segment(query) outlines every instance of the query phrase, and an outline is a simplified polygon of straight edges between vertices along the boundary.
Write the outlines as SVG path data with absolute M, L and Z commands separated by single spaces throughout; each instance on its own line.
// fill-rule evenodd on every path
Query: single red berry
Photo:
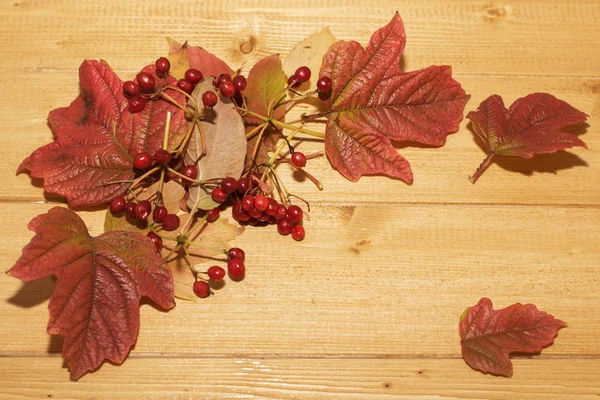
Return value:
M 168 215 L 168 211 L 166 207 L 162 205 L 157 207 L 156 207 L 154 211 L 153 212 L 153 218 L 154 222 L 158 223 L 162 223 L 163 222 L 165 217 Z
M 214 281 L 219 281 L 223 279 L 226 273 L 224 269 L 222 267 L 218 266 L 212 266 L 208 269 L 207 273 L 209 278 Z
M 306 166 L 306 164 L 307 160 L 305 155 L 301 152 L 294 152 L 291 157 L 292 164 L 298 168 L 302 168 Z
M 279 220 L 287 217 L 287 209 L 283 204 L 279 204 L 278 207 L 277 212 L 275 215 L 276 219 L 278 219 Z
M 222 181 L 220 185 L 223 190 L 229 194 L 234 192 L 237 191 L 238 187 L 238 180 L 234 178 L 230 177 L 225 177 Z
M 109 207 L 110 211 L 113 215 L 117 215 L 124 211 L 126 203 L 125 197 L 123 196 L 117 196 L 109 203 Z
M 299 241 L 303 240 L 305 237 L 305 230 L 303 226 L 301 225 L 294 225 L 291 230 L 291 235 L 294 240 Z
M 245 253 L 241 248 L 235 247 L 234 248 L 230 248 L 228 251 L 228 255 L 229 259 L 238 259 L 242 261 L 243 263 L 245 260 Z
M 162 238 L 161 238 L 153 232 L 151 230 L 149 233 L 148 231 L 147 237 L 151 239 L 157 250 L 161 250 L 162 248 Z
M 250 179 L 247 177 L 243 177 L 238 180 L 238 193 L 243 195 L 244 194 L 247 192 L 250 186 Z
M 232 209 L 232 215 L 235 220 L 239 222 L 245 222 L 249 220 L 250 218 L 249 213 L 240 206 L 242 206 L 241 202 L 237 202 Z
M 322 76 L 317 82 L 317 88 L 318 92 L 323 93 L 328 93 L 331 91 L 332 87 L 332 79 L 327 76 Z
M 144 170 L 149 167 L 152 161 L 151 156 L 147 153 L 143 152 L 138 154 L 137 154 L 134 159 L 133 164 L 134 168 L 142 170 Z
M 135 218 L 135 209 L 137 204 L 133 202 L 127 202 L 125 206 L 125 212 L 129 218 Z
M 243 279 L 245 275 L 245 266 L 243 262 L 239 259 L 235 258 L 236 259 L 230 259 L 227 265 L 228 274 L 232 279 L 239 280 Z
M 211 193 L 211 197 L 215 202 L 220 203 L 225 202 L 228 196 L 228 195 L 222 188 L 218 187 L 216 187 Z
M 179 79 L 177 82 L 177 87 L 183 91 L 189 94 L 193 92 L 194 86 L 189 80 L 185 79 Z
M 227 98 L 232 98 L 235 93 L 235 89 L 234 84 L 230 81 L 225 81 L 219 84 L 219 90 L 221 94 L 221 95 Z
M 254 208 L 255 200 L 253 196 L 251 195 L 244 195 L 241 201 L 241 206 L 244 210 L 249 212 L 250 211 Z
M 258 194 L 255 198 L 255 202 L 254 207 L 261 212 L 266 211 L 269 205 L 268 198 L 262 194 Z
M 230 74 L 224 73 L 225 74 L 220 74 L 218 78 L 217 79 L 217 87 L 220 86 L 221 83 L 227 81 L 231 82 L 232 80 Z
M 150 214 L 151 209 L 151 205 L 149 201 L 147 200 L 143 200 L 138 203 L 135 208 L 135 217 L 140 221 L 146 221 L 148 217 Z
M 282 235 L 286 235 L 290 234 L 293 226 L 293 224 L 288 218 L 284 218 L 279 220 L 278 221 L 278 232 Z
M 202 97 L 202 101 L 205 107 L 206 108 L 213 107 L 217 104 L 218 100 L 217 94 L 211 91 L 207 91 L 203 93 Z
M 266 213 L 261 213 L 263 214 L 259 215 L 258 220 L 261 222 L 267 222 L 271 216 Z
M 299 87 L 301 84 L 301 82 L 297 80 L 297 79 L 295 75 L 292 75 L 288 78 L 287 85 L 293 88 Z
M 268 214 L 270 216 L 275 216 L 277 213 L 278 207 L 279 205 L 277 201 L 273 198 L 268 198 L 268 207 L 266 210 L 266 214 Z
M 137 96 L 139 93 L 139 86 L 137 82 L 135 81 L 125 81 L 123 85 L 123 91 L 127 94 L 131 96 Z
M 130 97 L 128 104 L 128 109 L 130 113 L 136 113 L 140 112 L 144 110 L 146 104 L 146 100 L 143 97 L 139 96 L 135 96 L 131 98 Z
M 164 57 L 161 57 L 157 59 L 155 63 L 156 71 L 158 75 L 166 75 L 169 73 L 170 69 L 170 63 L 168 59 Z
M 216 221 L 219 217 L 220 215 L 220 211 L 221 211 L 219 207 L 216 207 L 208 212 L 207 215 L 207 221 L 212 222 Z
M 253 209 L 248 212 L 251 217 L 256 219 L 258 220 L 261 216 L 263 214 L 262 211 L 258 210 L 255 206 Z
M 165 165 L 169 163 L 171 159 L 171 155 L 168 151 L 163 149 L 159 149 L 155 154 L 154 156 L 154 160 L 159 164 Z
M 201 71 L 192 68 L 187 70 L 184 75 L 185 79 L 186 79 L 194 85 L 198 83 L 203 79 L 203 75 Z
M 307 66 L 301 66 L 296 70 L 294 74 L 296 78 L 297 81 L 301 83 L 305 82 L 309 80 L 311 76 L 311 71 L 309 67 Z
M 162 225 L 164 230 L 171 231 L 176 230 L 180 225 L 180 221 L 179 217 L 175 214 L 167 214 L 163 220 Z
M 190 180 L 195 180 L 198 174 L 198 170 L 196 166 L 194 165 L 186 165 L 188 166 L 184 166 L 181 170 L 180 173 L 186 177 Z
M 245 90 L 245 89 L 247 85 L 247 81 L 245 77 L 241 75 L 237 75 L 234 79 L 233 77 L 233 83 L 235 87 L 236 90 L 240 92 Z
M 193 288 L 194 294 L 200 298 L 205 298 L 209 296 L 210 294 L 210 287 L 207 282 L 203 281 L 197 281 L 193 284 Z
M 303 217 L 303 212 L 301 208 L 295 205 L 292 205 L 288 208 L 287 213 L 288 217 L 293 223 L 297 223 L 301 221 Z
M 156 84 L 156 81 L 153 75 L 147 72 L 141 72 L 137 75 L 136 80 L 137 82 L 141 91 L 144 92 L 149 93 L 154 91 L 154 88 Z

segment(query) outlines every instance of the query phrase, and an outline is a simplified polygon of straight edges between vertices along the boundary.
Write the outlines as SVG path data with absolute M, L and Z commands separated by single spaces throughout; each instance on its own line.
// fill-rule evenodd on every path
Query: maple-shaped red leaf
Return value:
M 459 328 L 463 358 L 469 366 L 482 372 L 511 377 L 513 372 L 510 357 L 510 353 L 517 353 L 537 354 L 545 347 L 551 345 L 559 329 L 567 326 L 565 323 L 544 312 L 538 310 L 534 304 L 515 304 L 500 310 L 493 310 L 491 300 L 483 297 L 476 305 L 467 308 L 460 317 Z
M 408 141 L 437 146 L 443 145 L 448 134 L 456 131 L 463 116 L 463 110 L 469 98 L 459 84 L 451 76 L 451 68 L 447 66 L 433 66 L 413 72 L 403 72 L 400 67 L 400 60 L 405 44 L 405 30 L 400 16 L 396 13 L 389 24 L 375 32 L 366 48 L 354 41 L 338 41 L 331 46 L 323 60 L 320 76 L 329 76 L 332 80 L 332 89 L 330 97 L 326 102 L 329 109 L 325 140 L 325 151 L 333 167 L 349 180 L 356 181 L 363 175 L 382 174 L 411 183 L 414 178 L 409 164 L 392 145 L 391 141 Z
M 132 179 L 135 175 L 133 168 L 133 158 L 143 151 L 152 155 L 162 146 L 167 111 L 172 113 L 169 142 L 172 149 L 185 135 L 188 124 L 181 109 L 162 99 L 148 101 L 144 110 L 133 114 L 128 111 L 128 101 L 123 92 L 123 83 L 105 62 L 91 60 L 85 60 L 79 70 L 81 93 L 68 107 L 56 109 L 50 112 L 48 122 L 56 137 L 55 141 L 36 150 L 18 166 L 17 174 L 27 169 L 32 177 L 44 179 L 44 189 L 48 192 L 65 196 L 70 206 L 102 204 L 125 192 L 129 184 L 124 183 L 107 185 L 108 182 Z M 169 89 L 168 94 L 180 104 L 185 104 L 185 96 Z M 158 86 L 175 85 L 175 78 L 160 79 L 156 77 Z M 152 72 L 154 67 L 147 67 L 145 71 Z
M 140 323 L 139 302 L 142 296 L 148 297 L 165 310 L 174 307 L 172 274 L 148 237 L 133 232 L 113 231 L 94 237 L 89 236 L 85 223 L 73 212 L 65 208 L 56 207 L 33 219 L 28 226 L 36 234 L 23 250 L 22 255 L 8 274 L 24 281 L 29 281 L 52 275 L 58 277 L 56 289 L 49 302 L 50 318 L 48 326 L 48 333 L 65 336 L 62 353 L 69 366 L 71 379 L 75 380 L 100 367 L 105 359 L 118 364 L 123 362 L 137 338 Z
M 488 149 L 488 155 L 475 173 L 470 179 L 474 184 L 490 163 L 494 154 L 509 155 L 530 158 L 537 153 L 551 153 L 575 146 L 588 147 L 577 136 L 559 130 L 566 126 L 583 122 L 587 119 L 586 114 L 576 109 L 565 102 L 547 93 L 533 93 L 514 102 L 509 109 L 505 108 L 502 98 L 498 95 L 493 95 L 484 100 L 476 111 L 469 112 L 467 116 L 472 122 L 474 131 Z

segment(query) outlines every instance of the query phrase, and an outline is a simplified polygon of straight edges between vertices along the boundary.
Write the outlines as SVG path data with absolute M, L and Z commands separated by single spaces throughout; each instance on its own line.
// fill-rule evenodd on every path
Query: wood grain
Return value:
M 287 54 L 298 41 L 328 25 L 337 38 L 367 43 L 372 32 L 389 21 L 396 10 L 403 16 L 408 38 L 401 65 L 408 71 L 434 64 L 452 65 L 454 75 L 472 97 L 465 111 L 474 110 L 489 94 L 500 93 L 507 104 L 531 92 L 549 92 L 590 115 L 587 125 L 571 128 L 589 146 L 527 160 L 500 156 L 474 186 L 468 180 L 485 155 L 465 120 L 442 148 L 422 148 L 399 143 L 398 149 L 411 163 L 416 179 L 412 186 L 380 177 L 367 177 L 354 184 L 343 179 L 323 157 L 309 161 L 308 170 L 325 184 L 322 193 L 283 164 L 279 168 L 289 190 L 311 202 L 306 241 L 297 244 L 270 228 L 251 228 L 234 242 L 247 250 L 248 277 L 241 283 L 228 282 L 215 296 L 195 304 L 181 301 L 169 314 L 143 304 L 138 344 L 122 367 L 108 365 L 72 384 L 59 354 L 62 341 L 46 334 L 47 303 L 56 282 L 49 278 L 25 284 L 0 274 L 0 398 L 120 399 L 261 398 L 544 399 L 598 399 L 600 395 L 600 293 L 597 289 L 600 266 L 600 73 L 600 0 L 470 0 L 442 1 L 339 0 L 129 1 L 12 0 L 0 2 L 0 46 L 4 60 L 0 65 L 0 132 L 3 146 L 0 167 L 0 218 L 6 228 L 0 246 L 0 266 L 9 270 L 32 235 L 26 225 L 33 217 L 63 203 L 55 196 L 43 194 L 41 183 L 14 172 L 22 159 L 53 138 L 45 120 L 50 109 L 67 106 L 78 94 L 77 68 L 84 58 L 104 59 L 125 79 L 166 52 L 166 36 L 200 45 L 246 73 L 265 54 Z M 499 308 L 517 302 L 529 302 L 569 323 L 551 346 L 532 359 L 515 358 L 515 376 L 510 379 L 491 377 L 471 370 L 461 359 L 457 325 L 459 313 L 486 295 Z M 103 211 L 79 212 L 95 236 L 102 233 Z M 323 150 L 320 141 L 305 141 L 297 147 L 307 153 Z M 289 115 L 291 121 L 313 108 L 305 104 Z

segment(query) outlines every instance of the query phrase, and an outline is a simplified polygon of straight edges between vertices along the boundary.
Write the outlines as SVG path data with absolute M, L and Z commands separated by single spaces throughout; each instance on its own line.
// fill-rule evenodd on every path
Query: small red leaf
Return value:
M 128 101 L 123 92 L 123 84 L 106 63 L 93 60 L 83 61 L 79 71 L 81 90 L 81 95 L 74 100 L 69 107 L 56 109 L 50 112 L 48 122 L 57 139 L 53 142 L 37 149 L 18 167 L 17 174 L 27 169 L 32 177 L 44 179 L 44 190 L 65 196 L 70 206 L 102 204 L 125 192 L 129 184 L 107 184 L 108 182 L 132 179 L 135 175 L 132 160 L 138 153 L 146 152 L 152 155 L 161 147 L 167 111 L 172 113 L 169 147 L 174 147 L 184 136 L 188 124 L 181 109 L 172 104 L 160 99 L 149 101 L 143 111 L 133 114 L 128 111 Z M 182 104 L 186 102 L 182 94 L 170 90 L 170 96 Z M 174 78 L 157 79 L 159 85 L 175 84 Z M 150 72 L 153 67 L 147 67 L 145 71 Z
M 149 239 L 136 233 L 115 231 L 106 233 L 96 238 L 90 237 L 83 221 L 73 212 L 65 208 L 56 207 L 33 219 L 28 226 L 36 234 L 23 250 L 22 255 L 8 274 L 24 281 L 30 281 L 50 275 L 57 275 L 58 283 L 49 303 L 50 317 L 47 332 L 64 336 L 63 356 L 68 363 L 72 380 L 77 380 L 88 372 L 95 370 L 106 360 L 119 364 L 123 362 L 136 341 L 140 324 L 139 303 L 141 296 L 147 296 L 165 310 L 174 307 L 172 274 Z
M 494 155 L 500 154 L 530 158 L 535 154 L 544 153 L 551 153 L 575 146 L 587 147 L 585 143 L 576 136 L 559 130 L 563 127 L 585 121 L 587 117 L 585 113 L 579 111 L 568 104 L 547 93 L 534 93 L 515 101 L 507 111 L 502 99 L 499 95 L 493 95 L 483 101 L 477 110 L 468 113 L 467 118 L 472 121 L 474 131 L 488 149 L 488 156 L 470 180 L 475 183 Z
M 510 357 L 510 353 L 517 353 L 538 354 L 545 347 L 551 345 L 559 329 L 567 326 L 565 323 L 544 312 L 538 310 L 535 305 L 518 303 L 499 310 L 493 310 L 491 300 L 483 297 L 477 304 L 466 309 L 461 316 L 459 324 L 463 359 L 473 368 L 482 372 L 511 377 L 513 372 Z
M 405 32 L 401 18 L 397 13 L 389 24 L 375 32 L 366 48 L 354 41 L 338 41 L 331 46 L 324 58 L 320 76 L 329 76 L 333 81 L 331 96 L 326 102 L 329 109 L 325 143 L 325 150 L 333 167 L 349 180 L 356 181 L 363 175 L 383 174 L 411 183 L 413 178 L 409 163 L 399 155 L 390 141 L 408 141 L 437 146 L 443 145 L 448 134 L 457 131 L 464 107 L 469 98 L 459 84 L 451 76 L 451 68 L 447 66 L 431 66 L 422 70 L 405 73 L 400 68 L 400 60 L 405 43 Z

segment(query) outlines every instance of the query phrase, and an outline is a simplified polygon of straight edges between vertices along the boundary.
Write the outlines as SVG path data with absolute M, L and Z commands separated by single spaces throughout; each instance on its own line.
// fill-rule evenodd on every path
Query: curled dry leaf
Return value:
M 161 147 L 167 111 L 172 113 L 169 148 L 173 149 L 182 140 L 187 128 L 187 122 L 181 109 L 161 99 L 148 102 L 143 111 L 133 114 L 128 111 L 128 101 L 123 92 L 123 83 L 105 62 L 92 60 L 85 60 L 79 70 L 81 93 L 68 107 L 56 109 L 50 112 L 48 122 L 57 140 L 36 150 L 18 166 L 17 174 L 27 169 L 32 177 L 44 179 L 44 190 L 66 197 L 70 206 L 94 205 L 106 203 L 117 196 L 125 193 L 128 183 L 106 184 L 112 181 L 130 180 L 134 177 L 133 158 L 143 151 L 152 155 Z M 161 86 L 175 84 L 174 78 L 161 79 L 156 76 L 157 84 Z M 170 96 L 182 104 L 185 98 L 181 93 L 173 92 Z M 146 67 L 145 71 L 152 72 L 152 67 Z
M 239 178 L 243 171 L 247 145 L 243 120 L 231 100 L 220 96 L 218 103 L 206 117 L 195 127 L 183 159 L 186 165 L 197 164 L 198 168 L 198 180 L 203 181 L 228 177 Z M 198 185 L 190 185 L 189 192 L 188 206 L 191 210 L 196 202 L 200 209 L 209 210 L 218 206 L 204 189 Z M 208 77 L 198 84 L 193 92 L 193 96 L 198 99 L 198 108 L 203 108 L 202 99 L 202 94 L 207 91 L 213 91 L 212 78 Z M 206 154 L 202 155 L 202 134 L 204 139 Z
M 191 68 L 195 68 L 202 72 L 204 76 L 218 76 L 224 73 L 233 74 L 233 70 L 223 61 L 213 54 L 198 46 L 191 46 L 186 42 L 181 44 L 174 40 L 167 38 L 169 46 L 169 54 L 168 58 L 171 64 L 170 74 L 177 79 L 183 78 L 186 71 Z
M 330 47 L 323 61 L 320 75 L 332 78 L 332 89 L 330 97 L 326 102 L 328 109 L 325 142 L 325 151 L 333 167 L 349 180 L 356 181 L 362 176 L 381 174 L 411 183 L 414 177 L 409 164 L 392 146 L 391 141 L 407 141 L 436 146 L 444 145 L 448 134 L 456 131 L 463 116 L 463 110 L 469 98 L 459 84 L 451 76 L 451 68 L 447 66 L 432 66 L 418 71 L 404 72 L 400 69 L 400 60 L 405 43 L 405 30 L 400 16 L 396 14 L 389 24 L 375 32 L 366 48 L 354 41 L 337 41 Z
M 493 310 L 491 300 L 483 297 L 476 305 L 467 308 L 460 317 L 459 328 L 463 358 L 471 368 L 487 373 L 511 377 L 513 372 L 510 354 L 515 353 L 537 354 L 545 347 L 551 345 L 559 329 L 566 327 L 565 323 L 544 312 L 538 310 L 534 304 L 515 304 L 500 310 Z
M 50 318 L 47 332 L 65 337 L 62 353 L 69 366 L 71 379 L 77 380 L 88 372 L 95 370 L 106 360 L 119 364 L 123 362 L 137 339 L 140 324 L 139 303 L 141 297 L 148 297 L 165 310 L 174 307 L 172 274 L 148 238 L 132 232 L 108 232 L 94 238 L 90 236 L 84 222 L 73 212 L 65 208 L 56 207 L 33 219 L 28 226 L 36 234 L 23 250 L 22 255 L 8 274 L 24 281 L 29 281 L 52 275 L 58 277 L 57 286 L 49 302 Z
M 296 45 L 292 50 L 285 58 L 283 62 L 283 70 L 286 76 L 290 76 L 294 74 L 297 68 L 303 66 L 307 66 L 314 72 L 314 76 L 308 81 L 302 84 L 300 89 L 315 86 L 316 78 L 316 73 L 321 67 L 323 57 L 331 45 L 335 42 L 335 38 L 328 27 L 324 27 L 321 31 L 314 33 Z
M 472 122 L 474 131 L 486 147 L 488 151 L 488 155 L 471 178 L 471 182 L 475 183 L 496 154 L 531 158 L 534 154 L 545 153 L 551 153 L 575 146 L 588 147 L 577 136 L 559 130 L 566 126 L 583 122 L 587 119 L 586 114 L 576 109 L 565 102 L 547 93 L 534 93 L 515 101 L 509 109 L 505 108 L 502 98 L 498 95 L 493 95 L 482 102 L 477 111 L 469 112 L 467 116 Z
M 189 260 L 195 265 L 210 262 L 212 257 L 222 254 L 224 250 L 229 248 L 228 242 L 238 236 L 244 231 L 243 227 L 225 218 L 221 217 L 217 220 L 210 223 L 206 222 L 188 238 L 199 246 L 190 246 L 188 250 L 189 256 Z M 195 278 L 184 257 L 185 253 L 181 248 L 178 251 L 173 253 L 167 260 L 169 266 L 173 274 L 174 286 L 174 295 L 178 298 L 195 302 L 197 298 L 192 289 Z M 163 253 L 166 257 L 174 247 L 175 242 L 167 240 L 163 240 L 164 247 Z M 161 232 L 165 237 L 176 238 L 178 232 Z M 179 215 L 183 222 L 190 214 Z M 192 225 L 196 224 L 197 218 L 192 219 Z

